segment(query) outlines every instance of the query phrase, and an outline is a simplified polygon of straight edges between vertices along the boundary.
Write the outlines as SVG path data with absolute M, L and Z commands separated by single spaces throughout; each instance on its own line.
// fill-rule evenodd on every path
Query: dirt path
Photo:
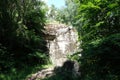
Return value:
M 37 73 L 31 75 L 31 77 L 29 77 L 25 80 L 35 80 L 40 79 L 38 80 L 43 79 L 45 79 L 43 78 L 49 77 L 53 75 L 54 75 L 54 67 L 49 67 L 51 68 L 47 68 L 37 72 Z

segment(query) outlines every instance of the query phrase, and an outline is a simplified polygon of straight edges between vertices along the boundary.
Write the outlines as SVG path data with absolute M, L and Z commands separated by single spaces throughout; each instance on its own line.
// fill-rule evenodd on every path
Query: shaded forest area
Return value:
M 41 69 L 42 65 L 49 64 L 49 59 L 48 50 L 46 46 L 46 42 L 44 38 L 44 25 L 48 22 L 53 20 L 70 25 L 74 26 L 78 31 L 79 37 L 79 41 L 82 42 L 80 48 L 83 49 L 81 52 L 75 54 L 81 54 L 82 56 L 78 56 L 74 55 L 74 59 L 78 61 L 81 66 L 81 75 L 79 80 L 119 80 L 120 78 L 120 62 L 119 64 L 120 58 L 120 0 L 65 0 L 67 6 L 60 9 L 58 9 L 53 5 L 49 12 L 49 9 L 45 3 L 39 0 L 0 0 L 0 80 L 23 80 L 29 75 L 36 71 Z M 47 80 L 65 80 L 65 78 L 56 77 L 56 79 L 51 78 Z M 77 79 L 71 78 L 70 77 L 72 76 L 66 76 L 71 79 L 75 80 Z
M 46 46 L 46 42 L 44 39 L 44 34 L 42 31 L 45 24 L 45 11 L 40 7 L 44 4 L 42 2 L 35 0 L 1 0 L 0 3 L 0 72 L 1 74 L 0 79 L 3 80 L 20 80 L 24 77 L 25 78 L 29 72 L 30 74 L 32 70 L 33 69 L 39 65 L 47 63 L 48 54 L 47 53 L 48 50 Z

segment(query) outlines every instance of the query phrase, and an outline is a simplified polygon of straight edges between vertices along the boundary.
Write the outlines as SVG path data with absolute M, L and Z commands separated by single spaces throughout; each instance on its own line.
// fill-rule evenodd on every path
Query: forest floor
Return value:
M 52 66 L 47 68 L 46 68 L 39 71 L 33 74 L 29 77 L 25 80 L 39 80 L 43 79 L 47 77 L 51 77 L 54 73 L 54 67 Z

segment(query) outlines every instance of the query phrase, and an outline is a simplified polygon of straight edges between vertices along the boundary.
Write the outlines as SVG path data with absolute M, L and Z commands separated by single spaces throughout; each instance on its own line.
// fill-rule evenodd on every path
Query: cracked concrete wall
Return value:
M 63 64 L 67 59 L 67 55 L 71 55 L 76 52 L 77 52 L 79 48 L 78 35 L 76 30 L 70 26 L 67 26 L 63 24 L 49 24 L 45 26 L 45 30 L 47 35 L 46 37 L 47 37 L 46 39 L 48 43 L 47 46 L 48 46 L 50 58 L 52 62 L 55 66 L 62 66 Z M 49 38 L 50 36 L 51 38 L 51 39 Z

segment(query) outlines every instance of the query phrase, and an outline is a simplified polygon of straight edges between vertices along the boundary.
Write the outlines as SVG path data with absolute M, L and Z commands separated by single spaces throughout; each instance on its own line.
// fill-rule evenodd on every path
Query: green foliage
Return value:
M 104 39 L 98 42 L 94 41 L 90 43 L 83 47 L 84 50 L 83 53 L 82 59 L 81 59 L 83 63 L 82 64 L 84 73 L 83 71 L 84 75 L 85 73 L 84 77 L 87 78 L 89 76 L 90 78 L 98 80 L 103 79 L 111 80 L 115 79 L 113 80 L 118 80 L 119 78 L 120 73 L 119 70 L 120 70 L 119 67 L 120 67 L 119 63 L 120 57 L 119 58 L 120 54 L 119 55 L 120 49 L 119 51 L 120 47 L 120 41 L 119 43 L 120 39 L 120 34 L 114 34 L 116 35 L 111 35 L 111 36 Z M 114 77 L 109 77 L 107 76 L 111 76 L 110 75 Z
M 79 61 L 80 60 L 80 56 L 81 56 L 79 52 L 77 52 L 71 55 L 67 55 L 68 60 L 75 61 Z
M 120 60 L 120 49 L 120 27 L 120 9 L 119 11 L 120 6 L 118 5 L 120 2 L 119 0 L 110 0 L 112 1 L 106 0 L 78 0 L 80 1 L 80 5 L 78 8 L 78 13 L 79 13 L 76 17 L 77 21 L 79 21 L 79 24 L 77 24 L 77 28 L 79 33 L 80 39 L 81 41 L 82 39 L 82 47 L 83 51 L 81 52 L 82 54 L 81 60 L 82 70 L 82 76 L 83 80 L 118 80 L 120 79 L 119 75 L 120 76 L 119 68 L 120 66 L 118 61 Z
M 11 68 L 8 73 L 0 73 L 0 80 L 27 80 L 29 76 L 30 78 L 32 73 L 33 74 L 44 68 L 47 68 L 51 66 L 51 64 L 47 65 L 43 65 L 39 64 L 41 65 L 29 66 L 29 67 L 26 65 L 22 67 L 23 68 L 19 70 L 15 68 Z
M 47 13 L 46 17 L 47 15 L 47 22 L 50 23 L 56 22 L 56 19 L 58 15 L 58 11 L 56 7 L 53 5 L 51 5 L 48 10 Z
M 22 68 L 24 69 L 18 70 L 15 68 L 11 68 L 9 72 L 7 73 L 0 73 L 0 80 L 24 80 L 28 74 L 30 74 L 35 70 L 32 70 L 36 67 L 29 67 L 28 66 L 24 67 Z M 14 75 L 14 76 L 13 77 L 13 75 Z
M 33 0 L 4 0 L 0 1 L 0 72 L 1 74 L 4 73 L 6 74 L 12 71 L 9 71 L 13 69 L 18 70 L 24 68 L 24 66 L 30 67 L 34 66 L 38 64 L 45 64 L 47 61 L 47 51 L 46 42 L 44 39 L 44 33 L 42 32 L 45 21 L 45 12 L 42 7 L 43 3 L 41 1 Z
M 77 23 L 75 16 L 77 15 L 77 8 L 79 5 L 79 3 L 73 0 L 65 0 L 66 6 L 61 8 L 57 10 L 57 16 L 56 20 L 60 22 L 64 23 L 68 25 L 74 25 L 74 27 Z

